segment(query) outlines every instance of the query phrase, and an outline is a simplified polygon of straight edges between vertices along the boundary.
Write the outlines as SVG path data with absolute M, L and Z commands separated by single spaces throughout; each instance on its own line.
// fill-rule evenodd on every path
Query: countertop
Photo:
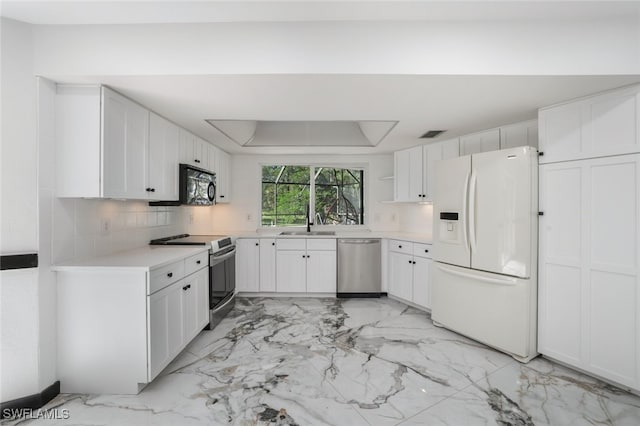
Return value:
M 208 251 L 208 246 L 144 246 L 139 248 L 115 253 L 108 255 L 83 260 L 64 262 L 53 266 L 52 271 L 67 271 L 85 269 L 95 270 L 97 268 L 112 269 L 110 268 L 151 270 L 200 253 Z
M 342 230 L 335 231 L 335 235 L 279 235 L 283 230 L 280 229 L 276 230 L 263 230 L 251 232 L 243 232 L 229 233 L 239 238 L 375 238 L 396 239 L 421 243 L 432 244 L 432 235 L 427 233 L 415 233 L 388 231 L 380 231 L 358 230 L 354 231 Z

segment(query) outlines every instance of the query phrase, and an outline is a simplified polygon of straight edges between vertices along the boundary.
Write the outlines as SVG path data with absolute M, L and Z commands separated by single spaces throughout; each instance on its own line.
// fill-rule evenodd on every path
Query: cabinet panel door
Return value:
M 530 120 L 524 122 L 512 124 L 508 126 L 504 126 L 500 128 L 500 149 L 505 149 L 523 146 L 527 146 L 538 147 L 538 120 Z
M 457 138 L 424 146 L 424 172 L 425 180 L 424 184 L 426 199 L 430 201 L 433 200 L 435 189 L 435 163 L 440 160 L 454 158 L 459 156 L 459 139 Z
M 430 269 L 432 260 L 426 258 L 414 257 L 413 260 L 416 264 L 413 264 L 413 288 L 411 301 L 416 304 L 429 309 L 431 308 L 430 293 Z
M 236 289 L 240 292 L 258 292 L 260 288 L 260 239 L 238 239 L 236 245 L 237 250 L 236 263 Z
M 276 292 L 306 292 L 306 251 L 298 251 L 294 250 L 288 251 L 284 251 L 278 250 L 276 254 L 276 275 L 277 279 Z
M 336 288 L 337 260 L 335 251 L 307 251 L 307 269 L 306 273 L 307 279 L 307 284 L 306 291 L 310 293 L 336 293 Z
M 539 275 L 538 280 L 539 316 L 538 343 L 540 352 L 574 365 L 581 365 L 582 361 L 581 345 L 583 324 L 581 307 L 583 303 L 582 277 L 583 255 L 583 221 L 582 217 L 583 195 L 582 166 L 575 162 L 544 165 L 540 167 L 539 188 L 540 209 L 544 213 L 539 222 Z
M 462 156 L 476 153 L 492 151 L 500 149 L 500 129 L 493 129 L 460 137 L 460 154 Z
M 410 150 L 402 150 L 394 153 L 394 201 L 408 201 L 410 198 L 410 166 L 409 168 L 410 160 Z
M 230 165 L 231 159 L 229 154 L 221 150 L 218 150 L 216 158 L 217 158 L 216 182 L 217 188 L 217 203 L 227 203 L 231 201 L 230 193 L 231 189 L 230 178 Z
M 149 173 L 148 186 L 155 191 L 149 193 L 149 198 L 160 200 L 177 200 L 179 196 L 178 191 L 178 174 L 179 170 L 178 166 L 179 148 L 179 128 L 172 123 L 151 112 L 150 119 L 149 144 Z
M 194 166 L 198 166 L 194 161 L 196 157 L 195 150 L 195 137 L 190 133 L 184 129 L 180 129 L 179 132 L 180 161 L 180 163 L 187 164 Z
M 423 187 L 423 146 L 418 146 L 408 150 L 409 156 L 409 189 L 408 200 L 413 201 L 422 201 L 424 192 Z
M 595 159 L 584 162 L 584 178 L 588 191 L 587 203 L 583 206 L 583 213 L 587 218 L 589 245 L 588 253 L 589 263 L 585 291 L 588 332 L 587 347 L 587 357 L 589 370 L 626 385 L 633 386 L 639 384 L 638 363 L 640 359 L 640 327 L 638 318 L 640 291 L 638 276 L 640 233 L 638 219 L 640 215 L 639 207 L 640 195 L 640 154 Z
M 260 280 L 259 287 L 261 292 L 276 292 L 276 244 L 275 239 L 260 239 L 259 253 L 260 263 Z
M 171 360 L 178 351 L 182 344 L 183 340 L 182 289 L 181 281 L 149 296 L 149 381 L 156 377 Z
M 640 152 L 640 130 L 639 126 L 640 110 L 640 96 L 638 88 L 631 88 L 590 98 L 583 107 L 582 128 L 583 146 L 586 156 L 590 157 Z
M 126 191 L 127 187 L 126 178 L 127 131 L 126 127 L 127 123 L 127 110 L 126 99 L 107 89 L 103 89 L 103 138 L 102 142 L 103 150 L 103 196 L 118 196 L 126 198 Z
M 413 286 L 413 269 L 412 264 L 413 260 L 412 256 L 394 252 L 389 252 L 389 294 L 410 301 L 412 300 Z
M 540 151 L 544 152 L 544 156 L 539 159 L 541 164 L 566 160 L 578 159 L 582 150 L 582 110 L 579 104 L 573 103 L 539 111 L 539 118 L 540 131 L 539 140 Z
M 187 344 L 197 335 L 208 322 L 208 268 L 203 268 L 187 277 L 183 280 L 182 291 L 182 308 L 184 316 L 183 325 L 183 337 L 184 335 L 183 347 Z

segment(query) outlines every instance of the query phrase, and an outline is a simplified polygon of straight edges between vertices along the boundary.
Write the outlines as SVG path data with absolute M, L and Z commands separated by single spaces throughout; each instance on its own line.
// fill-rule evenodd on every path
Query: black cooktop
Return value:
M 149 244 L 152 245 L 208 245 L 213 241 L 216 241 L 221 239 L 226 238 L 226 236 L 216 235 L 197 235 L 181 234 L 179 235 L 152 240 L 151 240 Z

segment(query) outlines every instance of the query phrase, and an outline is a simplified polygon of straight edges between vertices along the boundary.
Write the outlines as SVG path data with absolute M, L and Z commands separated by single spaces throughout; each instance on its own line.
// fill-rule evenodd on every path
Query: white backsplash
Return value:
M 432 234 L 433 220 L 433 208 L 432 204 L 402 204 L 400 211 L 400 231 L 423 234 Z
M 53 256 L 53 264 L 70 260 L 78 260 L 144 246 L 152 239 L 188 232 L 189 217 L 186 209 L 179 207 L 152 207 L 142 201 L 124 201 L 89 199 L 69 199 L 55 198 L 53 202 L 52 226 L 53 232 L 52 248 Z

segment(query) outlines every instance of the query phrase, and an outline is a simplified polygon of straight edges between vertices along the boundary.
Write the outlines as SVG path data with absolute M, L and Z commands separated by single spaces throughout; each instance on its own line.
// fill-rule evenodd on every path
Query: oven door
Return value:
M 235 246 L 231 251 L 219 256 L 212 254 L 210 256 L 210 309 L 214 309 L 223 303 L 227 299 L 234 294 L 235 288 Z

